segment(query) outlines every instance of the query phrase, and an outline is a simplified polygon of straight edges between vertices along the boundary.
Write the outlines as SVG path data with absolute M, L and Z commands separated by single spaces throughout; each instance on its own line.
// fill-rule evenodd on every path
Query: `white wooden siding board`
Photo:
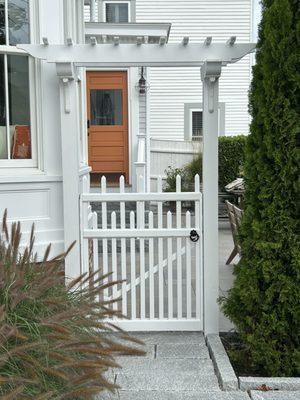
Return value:
M 137 22 L 172 22 L 172 27 L 169 42 L 172 43 L 181 41 L 183 37 L 189 35 L 191 43 L 197 41 L 202 41 L 208 36 L 213 36 L 214 42 L 224 42 L 232 35 L 236 35 L 238 42 L 249 42 L 251 33 L 251 0 L 158 0 L 149 2 L 148 0 L 137 0 L 136 4 L 137 16 Z M 158 69 L 151 68 L 151 101 L 150 108 L 151 116 L 150 120 L 151 134 L 153 138 L 182 140 L 184 136 L 184 103 L 195 102 L 202 102 L 202 87 L 200 77 L 200 71 L 196 69 L 180 68 L 174 69 L 170 68 Z M 249 118 L 248 111 L 248 94 L 250 79 L 250 57 L 247 57 L 238 63 L 224 68 L 220 84 L 220 101 L 226 103 L 226 113 L 225 130 L 226 134 L 233 134 L 248 133 Z
M 89 22 L 90 20 L 90 7 L 89 5 L 85 5 L 84 8 L 84 18 L 85 22 Z M 98 15 L 98 2 L 96 2 L 96 15 Z

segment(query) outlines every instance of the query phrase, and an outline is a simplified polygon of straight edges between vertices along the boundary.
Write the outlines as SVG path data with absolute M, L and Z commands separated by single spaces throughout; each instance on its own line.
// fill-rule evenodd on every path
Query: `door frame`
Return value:
M 135 88 L 135 82 L 138 82 L 139 76 L 138 72 L 138 68 L 134 67 L 129 68 L 85 68 L 85 81 L 87 81 L 87 72 L 127 72 L 127 76 L 128 116 L 128 172 L 129 170 L 128 183 L 130 185 L 134 185 L 135 181 L 133 172 L 135 159 L 134 158 L 134 150 L 137 146 L 137 142 L 139 126 L 139 101 L 138 94 Z M 85 99 L 87 104 L 87 96 L 88 94 L 86 89 Z M 88 142 L 88 133 L 86 129 L 86 137 Z M 87 115 L 86 113 L 85 120 L 86 118 L 85 125 L 86 127 Z

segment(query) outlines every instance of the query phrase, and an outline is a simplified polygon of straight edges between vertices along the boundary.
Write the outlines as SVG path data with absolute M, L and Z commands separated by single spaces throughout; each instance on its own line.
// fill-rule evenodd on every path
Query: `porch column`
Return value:
M 79 217 L 80 213 L 79 208 L 79 163 L 77 113 L 77 100 L 76 85 L 74 67 L 72 63 L 57 63 L 56 66 L 60 89 L 60 108 L 61 130 L 62 159 L 63 191 L 64 238 L 65 250 L 70 246 L 72 242 L 76 241 L 76 244 L 67 258 L 65 265 L 65 273 L 67 278 L 74 278 L 79 276 L 81 272 L 80 261 L 80 222 Z
M 203 84 L 203 224 L 203 261 L 204 269 L 203 273 L 204 295 L 204 330 L 205 334 L 214 333 L 219 333 L 219 307 L 217 301 L 219 294 L 219 268 L 218 245 L 218 113 L 219 91 L 219 78 L 221 74 L 222 63 L 218 61 L 206 61 L 201 69 L 201 77 Z

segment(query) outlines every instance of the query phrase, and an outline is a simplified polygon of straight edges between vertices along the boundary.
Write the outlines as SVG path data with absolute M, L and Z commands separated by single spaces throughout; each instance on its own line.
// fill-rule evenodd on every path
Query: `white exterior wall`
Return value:
M 62 173 L 62 160 L 60 114 L 59 83 L 55 65 L 44 62 L 36 61 L 35 66 L 36 71 L 30 77 L 34 102 L 33 112 L 36 122 L 33 127 L 32 135 L 36 135 L 37 143 L 38 166 L 34 168 L 0 168 L 0 218 L 7 207 L 9 221 L 20 221 L 22 225 L 23 243 L 27 243 L 32 224 L 35 223 L 36 233 L 36 243 L 35 250 L 41 255 L 50 242 L 52 243 L 52 255 L 56 255 L 64 251 L 64 241 Z M 73 15 L 68 14 L 68 18 L 72 19 L 72 27 L 66 23 L 67 19 L 64 19 L 64 6 L 70 6 L 69 0 L 31 0 L 31 23 L 31 43 L 41 43 L 43 37 L 47 37 L 50 43 L 64 44 L 66 32 L 76 40 L 83 31 L 83 27 L 74 28 L 77 24 Z M 72 1 L 75 15 L 76 5 L 80 7 L 79 0 Z
M 180 42 L 184 36 L 189 36 L 191 42 L 202 42 L 208 36 L 213 36 L 213 40 L 217 42 L 226 42 L 230 36 L 237 36 L 238 42 L 250 42 L 252 30 L 252 7 L 251 0 L 158 0 L 160 1 L 136 0 L 137 22 L 171 22 L 172 26 L 169 43 Z M 155 138 L 184 140 L 184 103 L 202 102 L 202 88 L 199 69 L 191 68 L 151 68 L 151 109 L 150 122 L 151 136 Z M 248 100 L 248 93 L 250 81 L 251 58 L 248 56 L 237 64 L 223 68 L 222 76 L 220 82 L 220 102 L 224 102 L 226 106 L 225 127 L 225 135 L 247 134 L 249 129 Z

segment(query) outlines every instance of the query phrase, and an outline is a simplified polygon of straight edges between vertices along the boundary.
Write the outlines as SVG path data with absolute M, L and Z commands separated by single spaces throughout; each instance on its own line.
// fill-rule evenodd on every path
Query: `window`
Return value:
M 104 9 L 105 22 L 110 23 L 126 23 L 130 22 L 130 2 L 128 1 L 103 1 Z
M 192 128 L 191 134 L 192 140 L 199 140 L 202 138 L 203 134 L 203 115 L 202 111 L 198 110 L 191 110 L 191 130 Z
M 202 140 L 203 136 L 203 103 L 184 103 L 184 136 L 185 140 L 189 141 L 193 140 L 197 141 Z M 219 133 L 218 131 L 219 136 L 225 135 L 225 103 L 220 102 L 218 107 L 219 127 Z
M 31 142 L 31 125 L 30 106 L 29 83 L 29 61 L 28 57 L 19 55 L 11 55 L 8 50 L 7 54 L 0 54 L 0 160 L 11 160 L 32 159 Z M 14 46 L 19 43 L 30 43 L 29 18 L 29 0 L 0 0 L 0 45 Z

